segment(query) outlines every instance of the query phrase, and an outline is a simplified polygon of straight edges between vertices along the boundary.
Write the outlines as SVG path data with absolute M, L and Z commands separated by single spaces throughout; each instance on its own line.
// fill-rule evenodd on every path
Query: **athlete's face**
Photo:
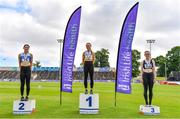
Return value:
M 146 58 L 147 59 L 149 59 L 151 56 L 150 52 L 145 52 L 144 55 Z
M 91 50 L 91 44 L 89 43 L 86 44 L 86 49 L 89 50 Z
M 26 46 L 23 48 L 25 53 L 28 53 L 29 52 L 29 48 L 30 47 Z

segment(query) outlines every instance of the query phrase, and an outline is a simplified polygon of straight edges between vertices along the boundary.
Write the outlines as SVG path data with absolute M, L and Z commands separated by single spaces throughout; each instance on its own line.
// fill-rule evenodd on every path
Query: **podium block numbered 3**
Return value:
M 145 115 L 159 115 L 160 113 L 160 107 L 152 105 L 150 106 L 140 105 L 140 110 L 139 108 L 140 113 L 141 113 Z
M 99 95 L 97 94 L 85 94 L 81 93 L 79 99 L 79 106 L 80 114 L 98 114 L 99 110 Z
M 30 114 L 35 111 L 35 100 L 24 101 L 16 100 L 15 100 L 13 104 L 13 114 Z

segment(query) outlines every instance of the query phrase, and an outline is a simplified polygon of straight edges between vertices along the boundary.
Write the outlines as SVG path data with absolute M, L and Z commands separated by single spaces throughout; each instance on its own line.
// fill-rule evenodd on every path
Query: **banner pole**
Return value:
M 115 85 L 115 94 L 114 99 L 115 97 L 114 102 L 114 104 L 116 108 L 117 100 L 117 72 L 116 70 L 116 74 Z
M 115 90 L 115 104 L 114 102 L 115 106 L 116 108 L 116 98 L 117 94 Z
M 115 95 L 114 98 L 116 98 L 114 99 L 114 105 L 116 107 L 116 104 L 117 104 L 117 69 L 116 69 L 116 78 L 115 78 Z M 117 62 L 118 62 L 118 59 L 117 59 Z M 116 67 L 116 68 L 118 68 Z M 119 54 L 119 53 L 118 53 Z
M 59 78 L 60 80 L 60 106 L 62 106 L 62 78 Z M 59 76 L 61 77 L 61 75 Z M 59 72 L 59 74 L 60 74 L 60 73 Z
M 60 92 L 60 106 L 62 106 L 62 89 Z

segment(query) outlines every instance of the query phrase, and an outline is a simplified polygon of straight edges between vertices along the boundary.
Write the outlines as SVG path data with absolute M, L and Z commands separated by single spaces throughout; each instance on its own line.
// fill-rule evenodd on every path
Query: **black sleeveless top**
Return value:
M 151 58 L 150 62 L 148 62 L 145 60 L 143 60 L 143 68 L 146 69 L 152 69 L 153 67 L 153 63 Z

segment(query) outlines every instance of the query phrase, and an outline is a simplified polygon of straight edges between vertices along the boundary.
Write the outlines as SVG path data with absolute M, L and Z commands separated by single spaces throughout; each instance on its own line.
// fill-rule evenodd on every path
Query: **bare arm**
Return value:
M 33 55 L 31 53 L 31 57 L 30 66 L 32 69 L 33 61 Z
M 143 62 L 140 63 L 141 69 L 140 74 L 142 82 L 143 80 Z
M 84 64 L 84 58 L 85 60 L 84 53 L 83 51 L 82 58 L 82 64 Z
M 93 51 L 92 54 L 92 59 L 94 65 L 95 59 L 95 55 Z
M 18 56 L 18 60 L 19 68 L 21 68 L 20 56 L 20 53 Z
M 153 70 L 154 77 L 154 81 L 156 78 L 156 71 L 155 66 L 156 68 L 155 63 L 155 62 L 156 61 L 152 60 L 153 66 L 152 70 Z

